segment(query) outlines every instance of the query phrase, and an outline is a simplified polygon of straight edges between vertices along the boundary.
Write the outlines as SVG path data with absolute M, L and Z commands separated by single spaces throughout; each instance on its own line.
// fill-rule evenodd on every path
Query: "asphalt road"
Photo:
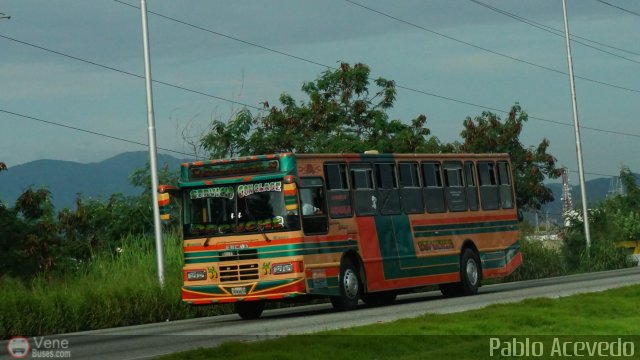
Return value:
M 560 297 L 579 293 L 594 292 L 640 283 L 640 267 L 622 270 L 584 274 L 545 279 L 483 286 L 477 296 L 444 299 L 439 292 L 414 293 L 400 296 L 394 305 L 382 307 L 369 307 L 362 305 L 355 311 L 339 313 L 333 311 L 330 304 L 321 304 L 265 311 L 261 319 L 248 321 L 242 320 L 236 315 L 228 315 L 134 326 L 58 335 L 44 338 L 50 340 L 68 340 L 67 348 L 50 348 L 54 355 L 69 355 L 73 359 L 143 359 L 200 347 L 212 347 L 227 341 L 255 341 L 284 335 L 310 333 L 325 330 L 388 322 L 402 318 L 410 318 L 426 313 L 449 313 L 481 308 L 491 304 L 514 302 L 529 298 L 544 297 Z M 10 359 L 6 349 L 7 341 L 0 342 L 0 359 Z M 39 339 L 29 338 L 32 350 Z M 62 354 L 54 351 L 68 351 Z

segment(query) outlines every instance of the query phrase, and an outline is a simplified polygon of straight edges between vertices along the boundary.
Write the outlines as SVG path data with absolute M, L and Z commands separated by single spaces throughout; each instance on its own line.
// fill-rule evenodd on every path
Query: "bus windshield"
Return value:
M 292 230 L 299 227 L 297 223 L 297 216 L 287 216 L 283 188 L 282 181 L 264 182 L 217 186 L 191 189 L 185 193 L 184 202 L 184 238 L 219 236 L 229 234 L 236 234 L 267 231 L 277 231 Z

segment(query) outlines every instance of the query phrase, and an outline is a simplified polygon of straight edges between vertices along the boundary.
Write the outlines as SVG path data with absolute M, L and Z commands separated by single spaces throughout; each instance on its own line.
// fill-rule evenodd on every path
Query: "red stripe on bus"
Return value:
M 356 217 L 356 221 L 361 241 L 359 242 L 360 246 L 360 254 L 362 259 L 380 259 L 382 258 L 380 250 L 374 217 Z M 368 289 L 378 289 L 384 286 L 385 279 L 383 265 L 379 262 L 365 262 L 365 267 L 367 286 Z

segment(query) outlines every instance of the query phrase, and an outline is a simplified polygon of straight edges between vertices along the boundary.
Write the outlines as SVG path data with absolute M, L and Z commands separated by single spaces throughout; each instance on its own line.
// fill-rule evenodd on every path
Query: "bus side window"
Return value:
M 495 171 L 495 162 L 478 162 L 478 171 L 480 194 L 482 206 L 483 210 L 492 210 L 499 209 L 499 198 L 496 174 Z
M 475 167 L 473 162 L 467 161 L 465 164 L 465 172 L 466 186 L 467 198 L 469 209 L 474 211 L 479 209 L 476 178 L 475 175 Z
M 499 191 L 501 207 L 504 208 L 513 208 L 513 199 L 509 165 L 506 161 L 502 161 L 497 162 L 498 170 Z
M 346 163 L 328 163 L 324 165 L 325 178 L 327 182 L 327 202 L 329 215 L 333 218 L 345 218 L 352 217 L 351 196 L 347 179 Z
M 398 163 L 401 190 L 400 191 L 402 207 L 403 211 L 408 214 L 413 213 L 424 213 L 424 206 L 421 186 L 419 177 L 418 164 L 413 162 L 409 163 Z
M 328 221 L 326 215 L 324 189 L 322 178 L 301 178 L 299 192 L 302 214 L 302 221 L 303 229 L 306 235 L 325 233 L 328 231 Z
M 401 213 L 400 194 L 399 195 L 397 176 L 396 178 L 395 164 L 391 163 L 384 164 L 375 164 L 378 199 L 380 215 L 395 215 Z
M 464 180 L 462 164 L 459 162 L 444 162 L 444 173 L 446 202 L 450 211 L 466 211 L 467 209 L 466 192 L 464 186 Z
M 426 162 L 422 164 L 424 184 L 424 194 L 427 210 L 429 213 L 446 212 L 445 203 L 444 189 L 443 187 L 441 165 L 439 162 Z
M 367 163 L 353 163 L 349 165 L 352 192 L 354 201 L 355 212 L 357 216 L 375 215 L 379 204 L 375 193 L 372 172 L 371 164 Z

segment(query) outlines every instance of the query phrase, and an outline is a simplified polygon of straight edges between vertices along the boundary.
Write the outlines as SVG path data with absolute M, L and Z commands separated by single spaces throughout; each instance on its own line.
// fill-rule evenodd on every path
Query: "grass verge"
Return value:
M 597 293 L 584 294 L 556 299 L 540 298 L 509 304 L 493 305 L 483 309 L 451 314 L 427 314 L 417 318 L 308 335 L 289 336 L 277 339 L 253 343 L 227 343 L 212 349 L 201 349 L 165 356 L 163 360 L 184 359 L 328 359 L 454 359 L 469 359 L 507 357 L 497 349 L 491 357 L 490 350 L 491 337 L 498 338 L 503 346 L 512 339 L 524 343 L 526 338 L 542 344 L 543 354 L 539 358 L 553 358 L 555 341 L 559 341 L 560 351 L 569 350 L 562 356 L 575 355 L 573 345 L 577 342 L 615 342 L 619 338 L 633 342 L 636 356 L 640 351 L 640 328 L 640 314 L 637 310 L 637 300 L 640 296 L 640 286 L 633 286 Z M 569 342 L 570 346 L 562 348 L 563 344 Z M 357 311 L 346 315 L 357 316 Z

